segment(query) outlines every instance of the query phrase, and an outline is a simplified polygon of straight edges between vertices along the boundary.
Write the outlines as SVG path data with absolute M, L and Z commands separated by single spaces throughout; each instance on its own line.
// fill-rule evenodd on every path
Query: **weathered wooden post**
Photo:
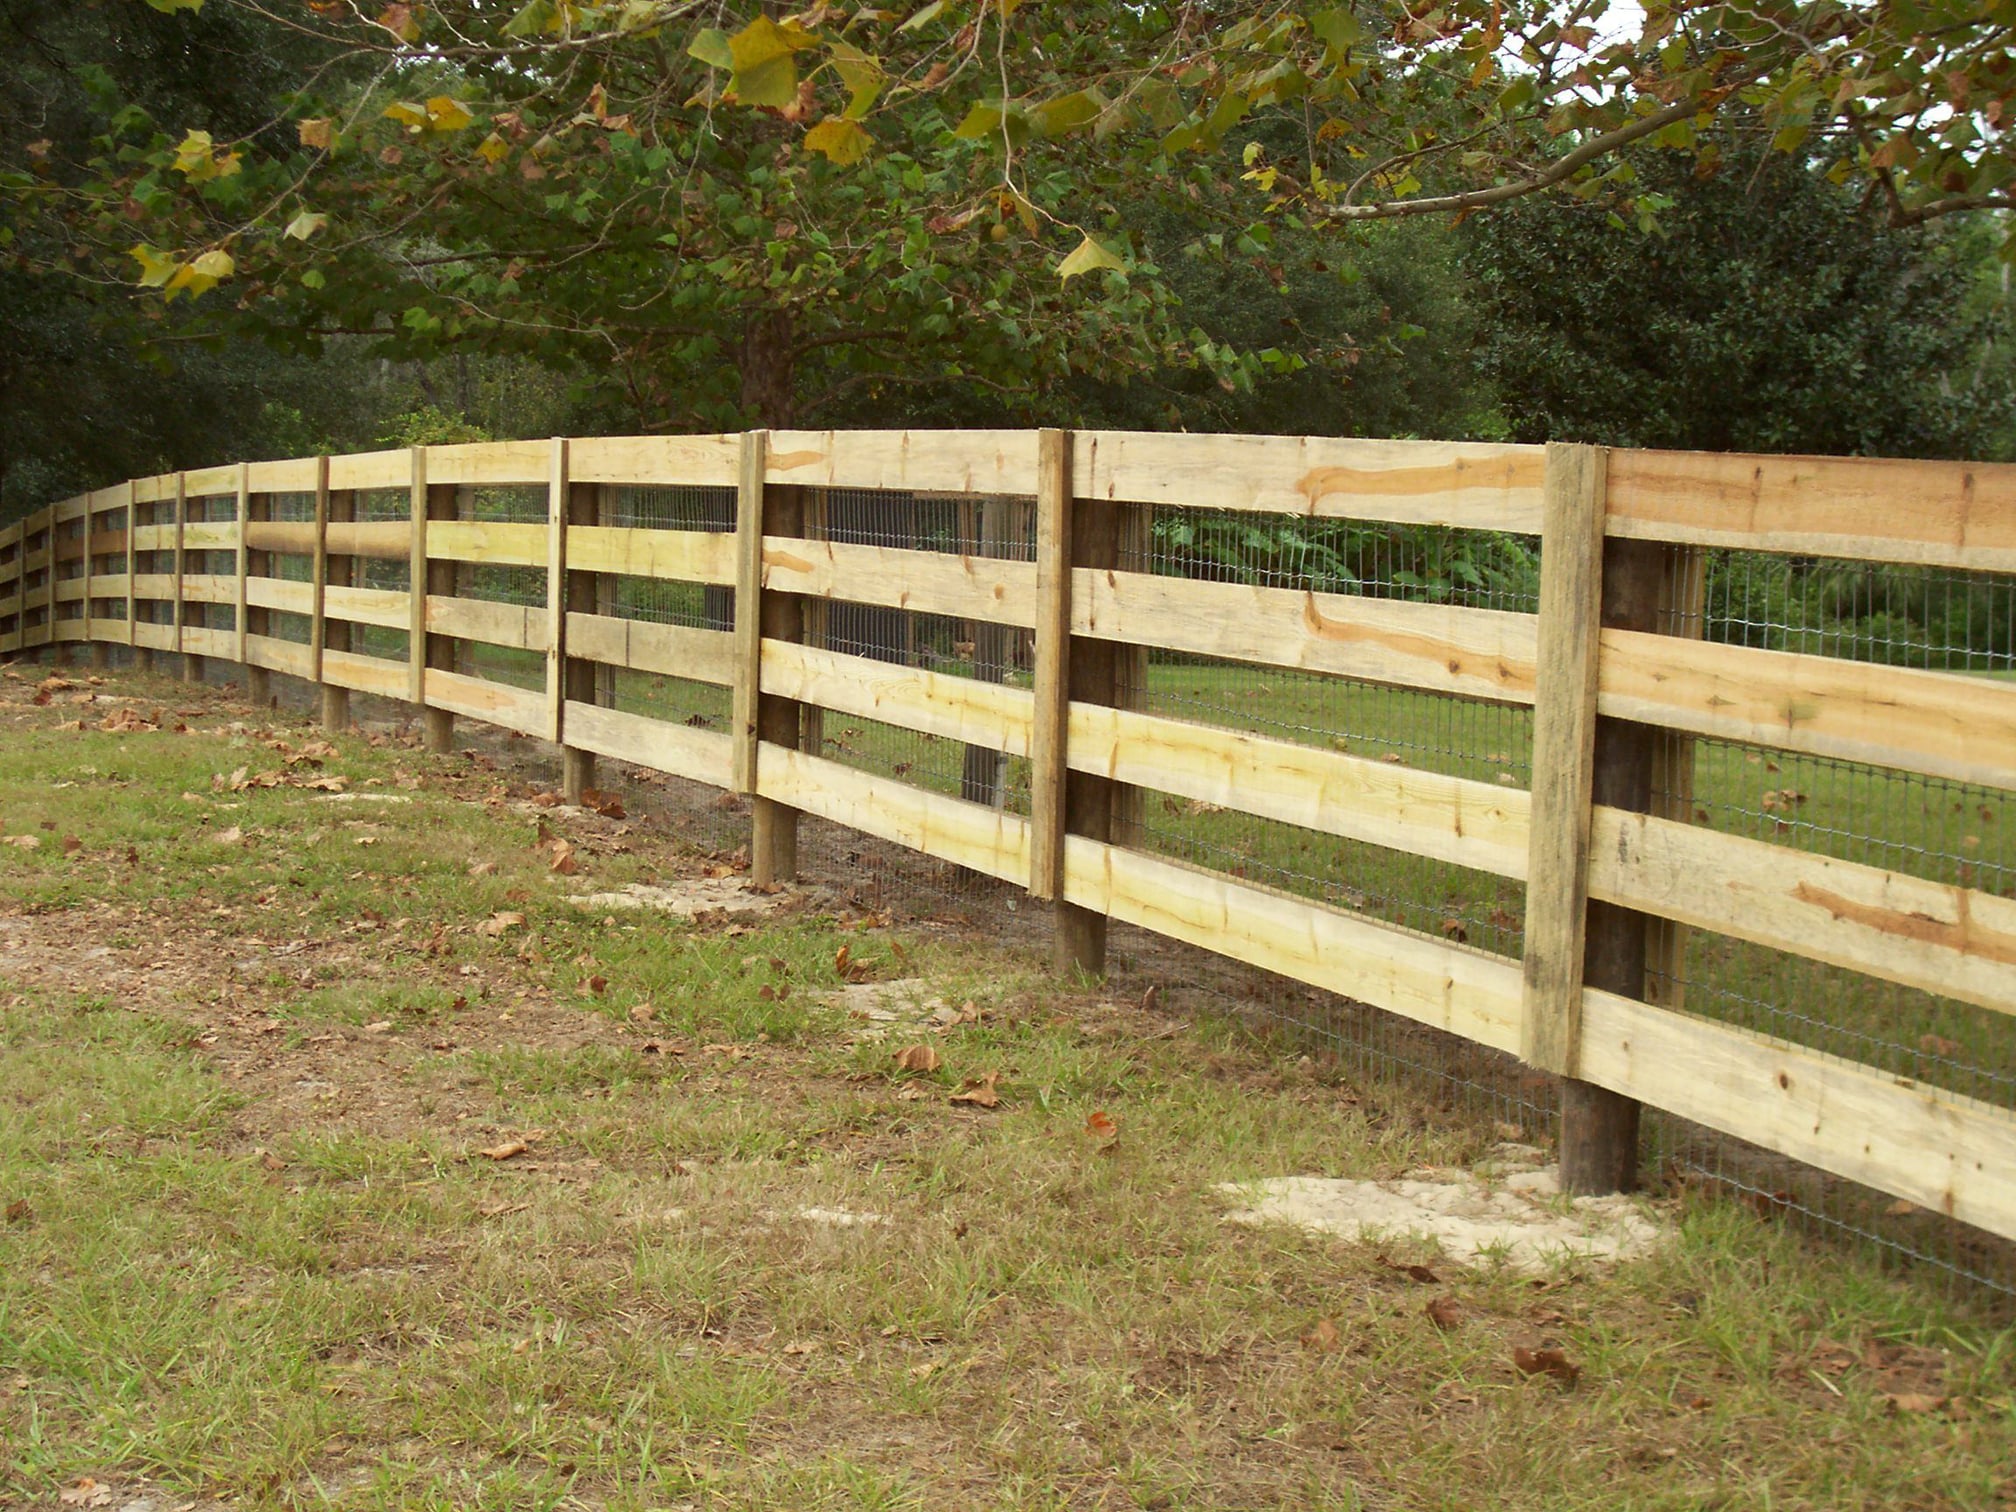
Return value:
M 601 574 L 575 572 L 570 569 L 564 573 L 564 614 L 597 615 L 605 592 Z M 570 657 L 564 663 L 564 699 L 580 703 L 601 704 L 602 663 Z M 569 746 L 563 748 L 563 799 L 572 805 L 581 803 L 584 792 L 596 785 L 596 764 L 594 752 Z M 598 526 L 601 519 L 602 484 L 569 484 L 566 502 L 568 526 Z
M 744 433 L 738 487 L 737 549 L 734 765 L 734 788 L 752 800 L 751 878 L 759 887 L 793 879 L 797 870 L 798 811 L 757 794 L 759 747 L 764 743 L 797 748 L 801 734 L 801 710 L 797 702 L 761 694 L 761 649 L 763 639 L 799 640 L 804 625 L 798 596 L 763 591 L 763 540 L 766 535 L 793 536 L 803 534 L 803 490 L 792 486 L 767 487 L 768 431 Z
M 348 586 L 353 575 L 350 556 L 330 553 L 329 541 L 331 522 L 347 523 L 354 514 L 354 495 L 347 490 L 338 492 L 330 490 L 330 459 L 324 455 L 318 461 L 312 631 L 314 678 L 320 689 L 321 723 L 328 733 L 340 733 L 348 728 L 350 708 L 349 690 L 326 681 L 325 656 L 327 649 L 347 650 L 350 644 L 348 623 L 340 619 L 332 621 L 327 613 L 327 590 L 330 585 Z
M 453 597 L 457 581 L 457 563 L 452 560 L 435 561 L 426 556 L 426 522 L 456 520 L 461 490 L 457 485 L 435 485 L 426 479 L 424 448 L 417 448 L 416 505 L 424 499 L 424 513 L 418 517 L 415 535 L 416 562 L 420 575 L 414 579 L 417 597 L 415 625 L 419 636 L 418 643 L 426 669 L 455 670 L 456 642 L 450 637 L 427 632 L 427 599 L 432 596 Z M 426 706 L 423 717 L 426 750 L 436 755 L 452 752 L 455 714 L 445 709 Z
M 199 685 L 203 680 L 203 658 L 188 649 L 186 636 L 191 608 L 186 592 L 187 556 L 185 541 L 189 504 L 185 473 L 176 474 L 174 505 L 174 552 L 173 561 L 175 648 L 180 658 L 182 681 Z

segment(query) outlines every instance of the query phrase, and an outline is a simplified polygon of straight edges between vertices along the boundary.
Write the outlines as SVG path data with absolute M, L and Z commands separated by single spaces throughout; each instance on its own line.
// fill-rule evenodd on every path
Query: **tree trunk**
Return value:
M 795 324 L 789 312 L 771 311 L 752 317 L 744 331 L 740 356 L 741 404 L 748 423 L 758 428 L 791 426 L 795 418 Z

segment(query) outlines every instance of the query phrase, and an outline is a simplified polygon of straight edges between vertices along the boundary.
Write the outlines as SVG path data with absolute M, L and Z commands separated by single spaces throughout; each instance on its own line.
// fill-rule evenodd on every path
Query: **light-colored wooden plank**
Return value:
M 2016 1117 L 2010 1111 L 1746 1031 L 1652 1007 L 1632 999 L 1591 991 L 1584 1008 L 1582 1066 L 1585 1077 L 1622 1094 L 1867 1186 L 1877 1188 L 2007 1238 L 2016 1238 Z
M 1613 455 L 1608 509 L 1610 533 L 1740 549 L 1931 565 L 1977 571 L 2016 572 L 2016 464 L 1622 450 Z
M 165 551 L 174 549 L 175 529 L 172 525 L 151 525 L 136 528 L 132 533 L 131 548 L 136 551 Z
M 542 735 L 545 725 L 544 694 L 537 690 L 528 690 L 464 675 L 439 668 L 427 668 L 425 680 L 425 704 L 533 736 Z
M 558 744 L 563 740 L 564 707 L 566 700 L 565 676 L 567 597 L 567 548 L 570 478 L 569 447 L 566 438 L 555 438 L 551 443 L 547 500 L 547 586 L 542 628 L 546 661 L 547 738 Z
M 427 598 L 425 628 L 428 633 L 484 642 L 495 645 L 538 652 L 546 651 L 546 611 L 541 607 L 429 594 Z
M 1074 633 L 1116 641 L 1514 703 L 1531 703 L 1535 692 L 1536 622 L 1533 616 L 1493 610 L 1170 578 L 1141 573 L 1081 568 L 1074 570 L 1071 607 Z
M 259 577 L 250 577 L 246 584 L 246 598 L 248 606 L 308 616 L 313 614 L 314 590 L 309 582 Z M 147 594 L 136 594 L 144 598 Z
M 237 527 L 235 522 L 199 521 L 185 524 L 182 534 L 182 546 L 185 551 L 235 551 L 237 544 Z
M 770 434 L 765 476 L 773 483 L 873 489 L 939 491 L 972 494 L 1034 494 L 1036 487 L 1036 439 L 1031 431 L 942 430 L 832 432 L 780 431 Z
M 108 600 L 124 599 L 127 595 L 129 579 L 127 574 L 98 574 L 91 579 L 93 598 Z M 0 586 L 0 598 L 12 591 Z M 114 623 L 124 624 L 122 620 L 113 620 Z
M 237 580 L 235 576 L 211 574 L 186 575 L 181 581 L 181 599 L 184 603 L 235 604 L 237 596 Z
M 406 489 L 410 477 L 410 450 L 401 448 L 367 453 L 332 456 L 330 460 L 330 487 L 339 491 Z
M 168 473 L 132 480 L 133 500 L 144 503 L 159 503 L 175 499 L 179 474 Z M 33 527 L 39 529 L 46 521 L 46 512 L 40 518 L 41 523 Z
M 182 629 L 181 640 L 182 651 L 189 654 L 231 659 L 236 653 L 236 638 L 234 632 L 189 624 Z
M 432 484 L 544 487 L 548 480 L 551 446 L 546 440 L 433 445 L 429 449 L 428 476 Z
M 928 791 L 786 747 L 765 742 L 759 761 L 759 795 L 792 809 L 822 817 L 898 845 L 1014 883 L 1024 883 L 1028 874 L 1028 822 L 1021 816 Z
M 569 656 L 608 665 L 726 686 L 733 685 L 735 648 L 733 632 L 570 612 L 568 618 Z
M 147 649 L 167 651 L 175 651 L 177 643 L 177 627 L 172 624 L 160 624 L 143 621 L 133 625 L 134 635 L 133 644 Z
M 235 496 L 238 484 L 239 464 L 225 464 L 204 469 L 185 472 L 184 477 L 185 496 L 192 499 L 226 496 Z
M 1689 730 L 1693 733 L 2002 787 L 2016 787 L 2016 683 L 1618 630 L 1603 631 L 1599 708 L 1604 715 Z
M 394 699 L 404 699 L 407 691 L 407 668 L 405 663 L 386 660 L 349 651 L 330 648 L 323 652 L 323 680 L 335 686 Z
M 790 642 L 767 639 L 762 643 L 764 693 L 894 725 L 1020 757 L 1028 754 L 1034 701 L 1028 690 L 952 676 Z
M 318 458 L 308 457 L 275 461 L 249 463 L 248 485 L 254 493 L 305 493 L 314 491 L 318 474 Z
M 762 624 L 760 608 L 764 577 L 763 554 L 763 526 L 769 434 L 763 430 L 744 433 L 740 445 L 735 541 L 734 666 L 732 689 L 733 788 L 745 796 L 756 792 L 760 739 L 758 725 L 762 669 Z
M 768 589 L 1025 627 L 1033 627 L 1037 613 L 1035 564 L 944 553 L 773 536 L 763 542 L 763 584 Z
M 1071 768 L 1204 803 L 1521 880 L 1528 865 L 1530 797 L 1524 790 L 1434 773 L 1311 746 L 1094 704 L 1074 703 L 1070 707 L 1069 756 Z
M 1530 1065 L 1567 1077 L 1577 1077 L 1587 917 L 1587 878 L 1596 747 L 1598 638 L 1602 616 L 1605 452 L 1597 447 L 1555 443 L 1548 445 L 1539 612 L 1538 664 L 1544 671 L 1535 710 L 1523 971 L 1524 989 L 1520 1054 Z
M 431 560 L 450 560 L 491 565 L 545 566 L 548 530 L 544 524 L 507 523 L 435 520 L 427 528 L 428 551 Z M 436 449 L 430 449 L 429 470 L 430 485 L 445 481 L 433 475 Z
M 77 495 L 49 506 L 52 524 L 65 524 L 73 520 L 80 519 L 87 515 L 89 504 L 88 495 Z
M 1540 528 L 1544 454 L 1539 446 L 1371 439 L 1081 431 L 1075 438 L 1075 489 L 1081 498 L 1285 513 L 1322 518 L 1357 518 L 1536 534 Z
M 87 596 L 85 580 L 81 577 L 59 581 L 54 586 L 54 600 L 59 604 L 83 600 Z
M 691 581 L 726 586 L 736 582 L 735 538 L 731 533 L 695 532 L 621 527 L 575 526 L 569 529 L 568 558 L 573 571 L 619 574 L 669 580 Z
M 332 555 L 362 557 L 393 561 L 406 561 L 410 552 L 410 525 L 404 521 L 361 522 L 350 520 L 332 520 L 327 528 L 328 549 Z
M 128 643 L 128 627 L 125 621 L 116 618 L 96 617 L 89 620 L 89 638 L 123 645 Z
M 248 523 L 246 534 L 247 545 L 250 550 L 286 555 L 312 556 L 315 550 L 316 528 L 312 521 L 255 520 Z M 146 534 L 144 530 L 136 533 L 135 549 L 147 549 L 144 542 L 137 537 Z
M 563 716 L 570 746 L 634 765 L 727 789 L 732 784 L 732 742 L 728 734 L 702 730 L 570 700 Z
M 249 547 L 247 543 L 247 529 L 251 516 L 251 499 L 248 464 L 240 463 L 236 469 L 234 512 L 237 528 L 234 568 L 236 579 L 234 626 L 235 630 L 234 658 L 242 667 L 245 663 L 249 620 L 247 594 L 249 575 Z
M 1066 900 L 1085 908 L 1363 1002 L 1501 1050 L 1515 1051 L 1519 1045 L 1520 979 L 1517 963 L 1122 847 L 1074 835 L 1066 837 Z
M 324 654 L 327 646 L 326 591 L 329 580 L 329 554 L 327 548 L 327 532 L 331 517 L 331 489 L 329 485 L 329 458 L 325 455 L 317 459 L 311 571 L 310 640 L 312 670 L 311 680 L 321 684 Z
M 736 487 L 740 443 L 738 434 L 713 435 L 571 438 L 570 443 L 570 473 L 575 482 L 656 486 Z
M 1036 550 L 1037 619 L 1034 629 L 1035 658 L 1029 744 L 1031 760 L 1031 873 L 1027 884 L 1032 897 L 1052 901 L 1062 893 L 1066 815 L 1067 751 L 1069 736 L 1072 570 L 1073 446 L 1069 432 L 1047 429 L 1039 433 L 1037 491 Z
M 312 650 L 307 644 L 254 634 L 247 637 L 246 660 L 252 666 L 280 672 L 306 680 L 312 680 L 313 662 Z
M 1669 820 L 1599 807 L 1595 812 L 1589 879 L 1590 895 L 1618 904 L 2007 1013 L 2016 1013 L 2016 901 Z
M 424 702 L 424 682 L 427 658 L 425 632 L 429 578 L 428 573 L 429 533 L 427 447 L 415 446 L 409 449 L 409 544 L 407 605 L 409 642 L 407 700 L 417 705 Z
M 176 593 L 176 578 L 171 573 L 141 573 L 131 575 L 132 592 L 136 598 L 147 601 L 165 602 L 174 600 Z
M 332 583 L 325 591 L 325 613 L 331 619 L 398 630 L 406 630 L 411 620 L 411 606 L 408 595 L 403 591 L 360 588 Z

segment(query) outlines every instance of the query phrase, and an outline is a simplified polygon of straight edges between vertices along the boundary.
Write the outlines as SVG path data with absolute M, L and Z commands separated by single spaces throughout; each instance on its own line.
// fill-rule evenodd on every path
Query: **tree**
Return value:
M 1920 456 L 1984 455 L 2013 411 L 2007 374 L 1976 369 L 1986 321 L 1965 312 L 1982 254 L 1981 238 L 1961 222 L 1897 229 L 1886 226 L 1825 175 L 1738 126 L 1721 133 L 1709 172 L 1668 152 L 1640 151 L 1627 159 L 1642 185 L 1666 199 L 1656 236 L 1617 222 L 1599 207 L 1568 201 L 1526 203 L 1466 226 L 1467 258 L 1483 300 L 1481 358 L 1518 440 L 1568 439 L 1628 446 Z

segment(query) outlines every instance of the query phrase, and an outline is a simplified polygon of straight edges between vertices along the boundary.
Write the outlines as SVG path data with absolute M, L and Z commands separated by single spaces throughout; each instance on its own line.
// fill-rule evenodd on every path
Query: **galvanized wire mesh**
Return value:
M 726 632 L 733 629 L 735 592 L 730 586 L 602 573 L 596 579 L 596 614 L 630 621 Z M 603 487 L 597 502 L 597 521 L 603 526 L 643 530 L 671 530 L 733 535 L 737 500 L 734 488 L 690 487 Z M 599 700 L 619 710 L 726 734 L 730 728 L 733 699 L 729 688 L 691 678 L 606 666 L 599 673 Z

